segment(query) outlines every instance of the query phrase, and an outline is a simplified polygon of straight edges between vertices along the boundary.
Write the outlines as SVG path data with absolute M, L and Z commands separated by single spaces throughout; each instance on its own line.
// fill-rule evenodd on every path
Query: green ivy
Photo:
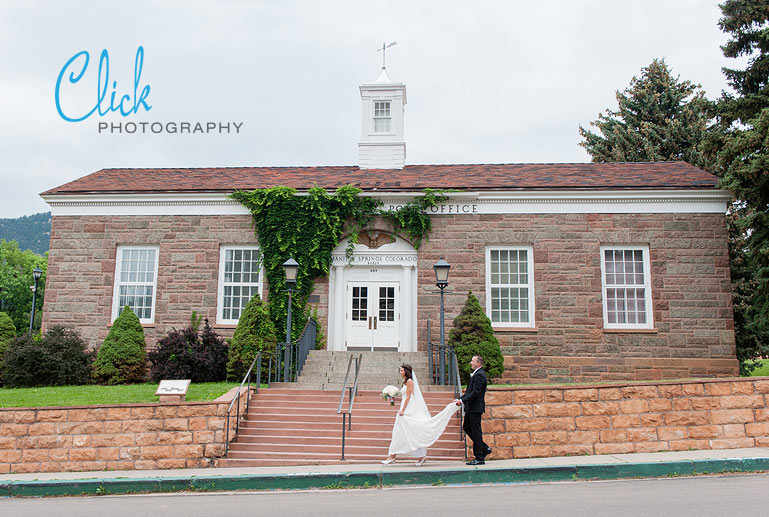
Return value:
M 346 184 L 331 194 L 321 187 L 313 187 L 305 194 L 298 194 L 295 189 L 283 186 L 249 191 L 236 191 L 230 196 L 249 209 L 253 217 L 270 291 L 270 311 L 272 319 L 284 340 L 288 300 L 282 264 L 292 256 L 300 265 L 292 299 L 292 339 L 297 339 L 308 318 L 307 301 L 314 287 L 314 278 L 328 276 L 331 260 L 331 253 L 345 235 L 349 238 L 346 256 L 351 257 L 354 244 L 358 242 L 359 233 L 377 216 L 381 216 L 392 224 L 396 234 L 403 232 L 418 249 L 431 230 L 430 216 L 424 211 L 448 198 L 439 191 L 428 189 L 398 210 L 383 210 L 378 199 L 361 195 L 362 190 Z
M 380 211 L 380 214 L 387 220 L 393 224 L 396 233 L 404 232 L 410 239 L 416 249 L 420 248 L 422 240 L 428 236 L 431 230 L 431 221 L 430 217 L 426 212 L 428 209 L 448 200 L 448 196 L 442 191 L 430 189 L 423 189 L 423 195 L 417 197 L 397 210 Z

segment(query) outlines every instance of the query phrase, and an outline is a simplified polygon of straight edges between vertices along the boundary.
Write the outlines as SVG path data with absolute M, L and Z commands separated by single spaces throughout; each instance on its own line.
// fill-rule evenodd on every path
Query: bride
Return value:
M 400 454 L 419 458 L 415 465 L 423 465 L 427 459 L 427 447 L 431 446 L 440 436 L 444 431 L 451 417 L 460 407 L 451 402 L 439 413 L 431 417 L 423 397 L 415 374 L 411 365 L 403 364 L 400 369 L 400 374 L 405 384 L 401 389 L 402 401 L 394 424 L 388 458 L 382 461 L 383 465 L 395 462 L 396 455 Z

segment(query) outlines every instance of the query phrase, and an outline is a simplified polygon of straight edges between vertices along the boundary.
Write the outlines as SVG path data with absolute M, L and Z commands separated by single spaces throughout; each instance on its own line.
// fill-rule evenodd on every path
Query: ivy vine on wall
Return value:
M 359 234 L 377 215 L 392 223 L 395 233 L 404 233 L 417 249 L 431 231 L 431 220 L 425 211 L 448 198 L 440 191 L 429 189 L 397 210 L 383 210 L 381 202 L 374 198 L 361 195 L 362 189 L 347 185 L 338 188 L 332 195 L 319 186 L 309 189 L 306 194 L 300 194 L 294 189 L 282 186 L 250 191 L 236 191 L 230 196 L 249 209 L 253 217 L 269 288 L 270 312 L 277 329 L 285 329 L 288 298 L 282 264 L 292 256 L 300 265 L 292 301 L 292 338 L 297 339 L 309 316 L 307 301 L 313 289 L 315 278 L 328 276 L 331 260 L 331 253 L 345 235 L 349 238 L 348 257 L 352 252 L 353 246 L 358 240 Z

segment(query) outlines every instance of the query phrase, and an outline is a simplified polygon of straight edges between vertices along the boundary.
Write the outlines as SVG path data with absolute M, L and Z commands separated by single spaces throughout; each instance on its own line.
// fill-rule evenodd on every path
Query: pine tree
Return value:
M 579 145 L 586 149 L 594 162 L 633 162 L 683 160 L 699 166 L 702 160 L 698 147 L 707 129 L 709 103 L 699 85 L 674 77 L 663 59 L 654 59 L 648 67 L 642 69 L 640 77 L 633 77 L 628 88 L 616 94 L 619 109 L 615 112 L 608 109 L 590 124 L 600 130 L 600 135 L 580 126 L 579 131 L 584 140 Z
M 453 327 L 449 334 L 448 344 L 454 347 L 458 359 L 461 379 L 463 383 L 467 383 L 471 372 L 469 362 L 474 355 L 479 355 L 483 357 L 485 362 L 485 369 L 490 379 L 501 376 L 504 370 L 503 358 L 498 340 L 494 334 L 490 321 L 484 312 L 477 298 L 469 290 L 466 302 L 461 312 L 453 321 Z
M 743 374 L 751 368 L 746 360 L 769 353 L 769 48 L 769 6 L 765 1 L 747 0 L 727 0 L 721 7 L 723 17 L 719 21 L 719 27 L 731 37 L 722 48 L 724 55 L 730 58 L 749 57 L 745 69 L 723 68 L 724 73 L 735 94 L 724 92 L 717 105 L 718 118 L 711 137 L 717 150 L 717 172 L 722 178 L 722 186 L 732 191 L 736 200 L 731 210 L 730 227 L 730 249 L 737 352 Z
M 143 382 L 146 378 L 146 347 L 143 329 L 138 317 L 127 305 L 114 322 L 104 342 L 99 349 L 93 365 L 93 377 L 96 382 L 110 385 L 128 383 Z

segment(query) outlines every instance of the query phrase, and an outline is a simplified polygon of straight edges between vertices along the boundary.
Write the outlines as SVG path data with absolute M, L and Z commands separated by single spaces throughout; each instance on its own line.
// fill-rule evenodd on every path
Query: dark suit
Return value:
M 480 460 L 484 459 L 489 448 L 483 441 L 481 422 L 482 415 L 485 411 L 485 395 L 488 383 L 486 374 L 483 368 L 479 368 L 471 377 L 465 392 L 460 398 L 465 408 L 465 417 L 463 428 L 468 437 L 472 440 L 475 459 Z

